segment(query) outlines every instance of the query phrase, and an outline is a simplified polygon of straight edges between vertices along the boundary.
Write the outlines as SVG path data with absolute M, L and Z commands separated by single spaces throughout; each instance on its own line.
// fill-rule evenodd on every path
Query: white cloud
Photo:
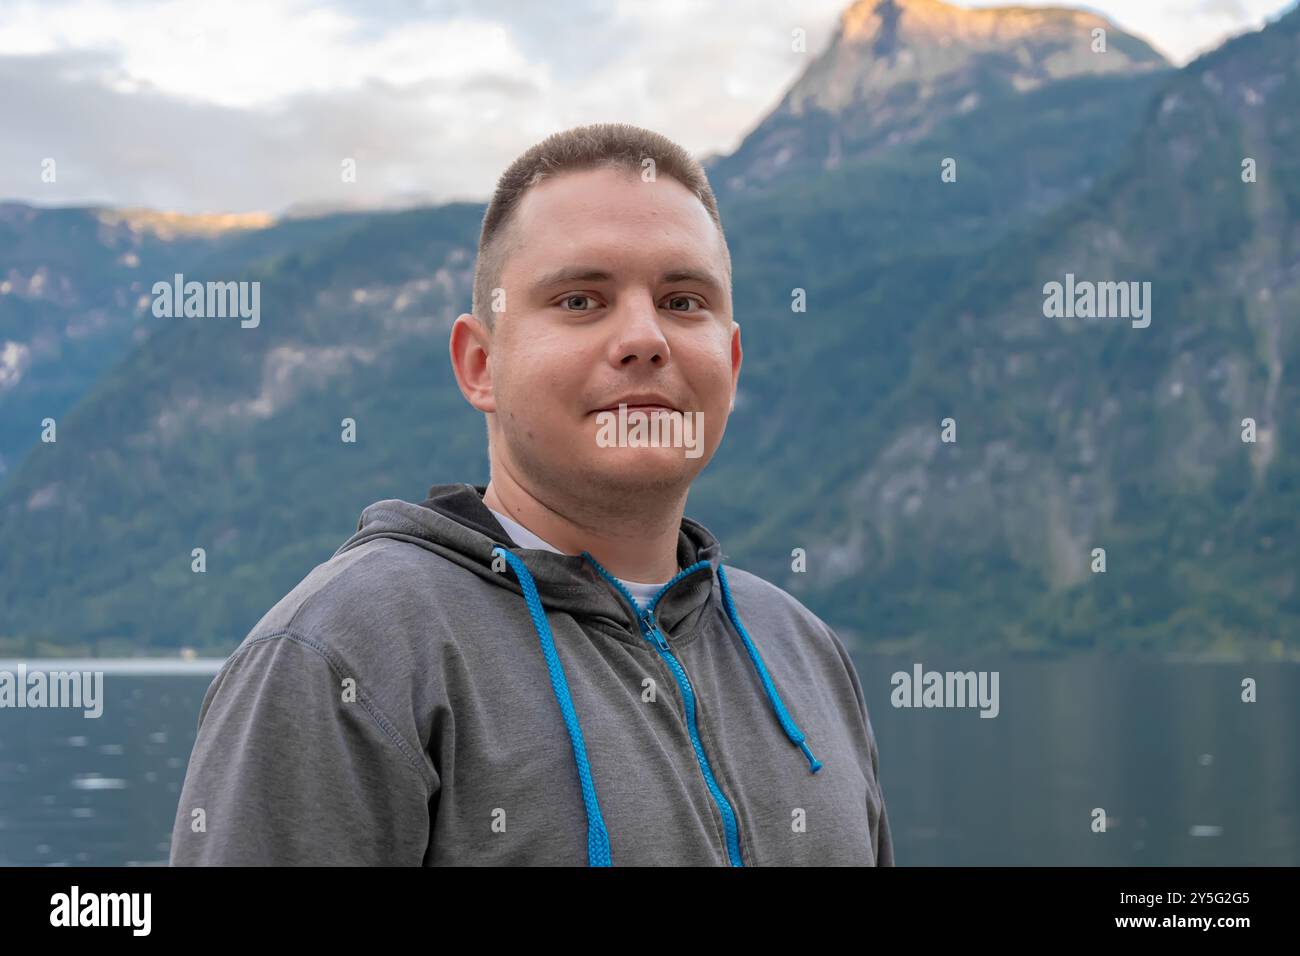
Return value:
M 0 8 L 0 55 L 90 51 L 111 54 L 117 71 L 110 88 L 132 91 L 151 88 L 177 98 L 237 108 L 263 108 L 298 94 L 355 89 L 371 79 L 401 85 L 437 80 L 452 81 L 466 73 L 490 69 L 506 75 L 541 71 L 546 65 L 529 62 L 517 49 L 507 24 L 453 18 L 401 24 L 375 33 L 361 17 L 301 0 L 207 2 L 203 0 L 147 0 L 131 4 L 106 0 L 77 0 L 68 4 L 24 3 Z
M 525 148 L 551 132 L 591 121 L 626 121 L 661 131 L 697 154 L 733 150 L 829 39 L 847 0 L 554 0 L 442 0 L 417 6 L 392 0 L 348 0 L 324 5 L 297 0 L 51 0 L 0 4 L 0 88 L 5 90 L 4 138 L 0 138 L 0 195 L 45 204 L 100 202 L 194 211 L 280 210 L 300 201 L 372 204 L 414 193 L 434 201 L 486 198 L 503 168 Z M 1174 54 L 1254 26 L 1286 4 L 1279 0 L 1097 0 L 1091 5 Z M 349 156 L 359 163 L 356 184 L 340 182 L 340 162 Z M 42 183 L 40 163 L 46 156 L 58 162 L 58 182 Z M 808 54 L 791 52 L 791 30 L 806 30 Z

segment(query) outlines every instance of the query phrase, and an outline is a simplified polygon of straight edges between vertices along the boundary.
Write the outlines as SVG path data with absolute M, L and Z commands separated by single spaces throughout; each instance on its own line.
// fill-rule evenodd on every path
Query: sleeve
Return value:
M 876 838 L 875 855 L 877 866 L 894 866 L 895 864 L 891 833 L 887 813 L 887 809 L 880 783 L 878 752 L 875 736 L 869 720 L 867 719 L 868 734 L 871 748 L 871 760 L 879 798 L 879 814 L 875 834 Z M 867 717 L 864 704 L 863 709 L 864 718 Z M 870 806 L 867 811 L 870 815 Z
M 170 865 L 421 865 L 428 849 L 438 778 L 371 699 L 358 679 L 351 682 L 320 645 L 296 635 L 279 634 L 249 642 L 227 661 L 207 691 L 174 822 L 170 854 Z
M 850 656 L 842 641 L 829 626 L 822 622 L 823 627 L 835 645 L 853 688 L 856 706 L 865 728 L 874 787 L 868 789 L 868 803 L 866 810 L 874 840 L 873 853 L 878 866 L 894 866 L 895 862 L 887 809 L 880 781 L 878 745 L 865 702 L 865 698 L 859 678 Z

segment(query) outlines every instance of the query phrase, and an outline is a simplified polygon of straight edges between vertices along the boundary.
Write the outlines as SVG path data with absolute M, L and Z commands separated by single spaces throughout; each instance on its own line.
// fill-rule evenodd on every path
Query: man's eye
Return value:
M 593 300 L 591 296 L 583 294 L 574 294 L 565 297 L 561 300 L 560 300 L 562 307 L 564 303 L 572 302 L 574 300 L 587 300 L 590 304 Z M 571 311 L 585 311 L 587 309 L 579 308 L 577 309 L 567 309 Z
M 683 295 L 675 295 L 666 300 L 670 311 L 690 312 L 689 304 L 693 303 L 701 308 L 703 307 L 701 302 L 693 296 Z M 688 303 L 680 307 L 675 307 L 675 303 Z

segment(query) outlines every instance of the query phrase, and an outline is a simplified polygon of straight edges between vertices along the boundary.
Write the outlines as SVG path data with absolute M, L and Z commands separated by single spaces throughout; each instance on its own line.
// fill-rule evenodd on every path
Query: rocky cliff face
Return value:
M 826 51 L 809 55 L 812 61 L 776 107 L 744 141 L 735 154 L 713 160 L 710 174 L 718 191 L 741 192 L 758 190 L 789 177 L 807 176 L 922 137 L 946 118 L 1062 80 L 1092 75 L 1131 75 L 1169 67 L 1163 57 L 1143 41 L 1125 33 L 1103 18 L 1083 11 L 1047 8 L 962 9 L 936 0 L 860 0 L 845 11 Z M 1104 52 L 1094 33 L 1104 31 Z
M 1149 103 L 1147 120 L 1122 162 L 1087 194 L 1023 235 L 1006 241 L 932 310 L 918 330 L 911 378 L 879 412 L 893 427 L 844 496 L 842 524 L 826 543 L 840 561 L 815 587 L 825 592 L 856 582 L 889 579 L 905 590 L 909 574 L 928 583 L 911 589 L 915 599 L 970 601 L 992 577 L 1021 581 L 986 606 L 1005 637 L 1070 644 L 1157 642 L 1157 635 L 1201 646 L 1238 639 L 1293 642 L 1300 633 L 1300 382 L 1295 374 L 1300 345 L 1300 14 L 1296 11 L 1261 32 L 1238 39 L 1180 71 Z M 1045 286 L 1069 276 L 1084 283 L 1146 283 L 1148 315 L 1045 315 Z M 943 443 L 939 422 L 952 416 L 957 441 Z M 1097 573 L 1094 548 L 1107 551 L 1106 573 Z

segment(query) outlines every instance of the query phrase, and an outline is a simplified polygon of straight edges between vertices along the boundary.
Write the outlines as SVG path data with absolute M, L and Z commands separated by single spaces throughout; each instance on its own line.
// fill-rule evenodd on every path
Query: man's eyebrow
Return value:
M 578 266 L 574 267 L 564 267 L 542 275 L 533 284 L 534 290 L 541 290 L 559 284 L 571 282 L 608 282 L 614 278 L 611 273 L 594 267 Z M 695 282 L 720 292 L 722 287 L 719 281 L 709 272 L 688 268 L 680 268 L 666 271 L 659 276 L 659 283 Z
M 541 276 L 533 284 L 533 289 L 540 290 L 558 284 L 572 282 L 604 282 L 612 280 L 612 274 L 593 267 L 579 266 L 575 267 L 563 267 Z
M 719 281 L 709 272 L 687 268 L 683 269 L 671 270 L 662 274 L 660 278 L 660 283 L 694 282 L 703 285 L 720 292 L 722 287 Z

